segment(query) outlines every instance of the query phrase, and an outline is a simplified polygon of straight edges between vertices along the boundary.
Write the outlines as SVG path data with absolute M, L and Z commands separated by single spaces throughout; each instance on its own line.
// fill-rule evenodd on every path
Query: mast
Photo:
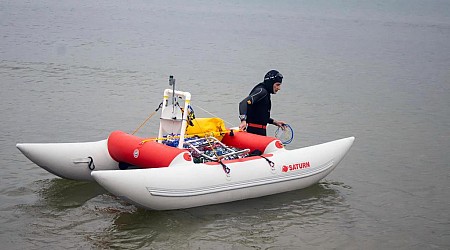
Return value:
M 172 75 L 169 78 L 169 86 L 172 86 L 172 89 L 165 89 L 163 99 L 163 104 L 161 112 L 159 133 L 157 138 L 163 138 L 163 136 L 168 134 L 173 135 L 179 136 L 179 141 L 178 148 L 183 148 L 185 133 L 187 125 L 188 108 L 189 108 L 191 98 L 191 94 L 188 92 L 179 91 L 175 89 L 175 79 Z M 184 100 L 183 112 L 179 103 L 178 104 L 178 100 Z M 172 100 L 169 105 L 169 97 L 170 95 Z M 162 139 L 158 139 L 158 143 L 162 143 Z

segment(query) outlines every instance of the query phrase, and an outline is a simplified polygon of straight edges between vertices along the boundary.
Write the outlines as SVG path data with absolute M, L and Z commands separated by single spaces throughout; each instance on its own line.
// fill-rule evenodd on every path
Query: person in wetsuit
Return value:
M 284 128 L 285 122 L 281 121 L 277 121 L 270 117 L 271 105 L 271 94 L 275 94 L 280 90 L 283 77 L 277 70 L 271 70 L 264 76 L 264 81 L 258 84 L 251 90 L 250 94 L 239 103 L 239 117 L 241 122 L 239 126 L 240 130 L 243 130 L 252 133 L 267 136 L 266 128 L 267 124 L 272 124 L 282 128 Z

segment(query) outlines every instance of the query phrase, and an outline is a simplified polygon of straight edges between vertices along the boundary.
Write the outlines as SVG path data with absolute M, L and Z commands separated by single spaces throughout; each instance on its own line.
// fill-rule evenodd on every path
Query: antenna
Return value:
M 174 113 L 175 109 L 175 102 L 176 104 L 175 95 L 175 80 L 173 75 L 170 75 L 169 78 L 169 86 L 172 86 L 172 108 L 173 108 L 172 112 Z

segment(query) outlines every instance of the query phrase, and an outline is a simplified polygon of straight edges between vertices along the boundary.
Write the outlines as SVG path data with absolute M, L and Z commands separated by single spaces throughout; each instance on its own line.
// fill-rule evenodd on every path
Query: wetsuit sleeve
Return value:
M 239 104 L 239 113 L 241 120 L 245 120 L 246 116 L 247 116 L 248 106 L 248 105 L 252 105 L 263 99 L 268 93 L 264 88 L 257 88 L 251 92 L 250 95 L 243 99 Z
M 247 101 L 248 97 L 246 98 L 239 103 L 239 117 L 241 121 L 246 120 L 247 108 Z

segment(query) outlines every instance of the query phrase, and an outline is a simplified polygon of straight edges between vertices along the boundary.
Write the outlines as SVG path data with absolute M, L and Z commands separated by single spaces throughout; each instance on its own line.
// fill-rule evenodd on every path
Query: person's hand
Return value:
M 285 130 L 285 125 L 287 124 L 283 121 L 276 121 L 274 120 L 273 124 L 279 127 L 283 130 Z
M 239 126 L 239 129 L 242 131 L 246 131 L 247 127 L 247 123 L 244 119 L 243 122 L 242 120 Z

